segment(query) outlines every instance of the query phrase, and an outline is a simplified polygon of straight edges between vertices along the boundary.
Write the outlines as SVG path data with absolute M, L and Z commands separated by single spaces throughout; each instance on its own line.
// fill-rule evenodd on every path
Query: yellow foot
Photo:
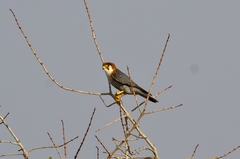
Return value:
M 120 102 L 121 98 L 121 95 L 125 92 L 123 91 L 118 91 L 120 92 L 116 92 L 114 96 L 115 100 L 118 102 Z
M 115 95 L 121 95 L 125 92 L 123 91 L 118 91 L 120 92 L 116 92 Z

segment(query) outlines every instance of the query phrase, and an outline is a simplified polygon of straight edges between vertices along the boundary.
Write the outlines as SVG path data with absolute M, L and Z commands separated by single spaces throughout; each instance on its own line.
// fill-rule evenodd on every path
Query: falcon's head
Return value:
M 113 71 L 115 71 L 117 69 L 115 64 L 111 62 L 106 62 L 102 64 L 102 68 L 103 68 L 106 74 L 107 75 L 111 75 Z

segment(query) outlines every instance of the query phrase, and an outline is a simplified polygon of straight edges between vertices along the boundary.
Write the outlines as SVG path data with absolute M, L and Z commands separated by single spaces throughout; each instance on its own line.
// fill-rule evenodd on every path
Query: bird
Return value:
M 117 68 L 116 65 L 112 62 L 104 62 L 102 65 L 103 70 L 104 70 L 110 84 L 116 88 L 116 89 L 120 90 L 120 93 L 118 91 L 117 93 L 121 94 L 121 93 L 126 94 L 133 94 L 133 90 L 135 93 L 136 94 L 142 96 L 143 98 L 147 98 L 148 94 L 148 91 L 147 91 L 134 82 L 135 81 L 130 80 L 129 76 L 128 76 Z M 152 102 L 156 103 L 159 101 L 154 98 L 153 98 L 151 94 L 149 96 L 149 100 Z

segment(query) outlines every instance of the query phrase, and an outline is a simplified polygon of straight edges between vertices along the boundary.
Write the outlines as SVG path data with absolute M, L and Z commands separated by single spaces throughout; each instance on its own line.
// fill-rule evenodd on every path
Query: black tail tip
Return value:
M 149 97 L 149 100 L 154 103 L 160 102 L 158 100 L 152 97 Z

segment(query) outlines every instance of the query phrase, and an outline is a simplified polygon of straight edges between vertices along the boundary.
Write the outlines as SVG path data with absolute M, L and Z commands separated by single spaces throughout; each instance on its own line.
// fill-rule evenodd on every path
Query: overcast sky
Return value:
M 190 157 L 196 145 L 200 144 L 194 159 L 211 158 L 222 155 L 240 144 L 240 128 L 239 121 L 240 103 L 240 73 L 239 69 L 240 49 L 239 41 L 240 37 L 240 2 L 236 0 L 228 1 L 221 0 L 205 1 L 174 0 L 170 1 L 88 1 L 98 43 L 105 61 L 113 61 L 119 69 L 127 73 L 126 65 L 130 68 L 132 79 L 144 88 L 148 89 L 157 66 L 167 37 L 170 32 L 171 36 L 159 75 L 156 81 L 152 92 L 153 94 L 173 84 L 171 89 L 158 96 L 159 104 L 149 103 L 149 110 L 158 109 L 183 103 L 184 106 L 176 109 L 147 116 L 141 122 L 141 129 L 157 147 L 160 158 L 165 159 L 182 159 Z M 100 148 L 100 158 L 105 158 L 102 148 L 93 135 L 97 135 L 109 150 L 113 150 L 112 136 L 119 139 L 122 135 L 119 122 L 99 132 L 94 131 L 100 127 L 119 117 L 119 108 L 115 105 L 109 108 L 105 107 L 98 96 L 87 95 L 66 91 L 56 86 L 47 76 L 35 58 L 17 27 L 9 8 L 13 10 L 32 45 L 54 78 L 61 84 L 68 87 L 86 91 L 103 92 L 108 92 L 107 77 L 102 69 L 100 60 L 92 38 L 86 11 L 82 1 L 25 1 L 4 0 L 0 2 L 0 79 L 0 115 L 4 116 L 7 112 L 11 112 L 6 121 L 22 142 L 26 149 L 46 145 L 52 145 L 47 135 L 48 131 L 58 145 L 62 143 L 61 118 L 65 123 L 67 140 L 79 135 L 80 139 L 68 145 L 68 152 L 69 158 L 73 157 L 88 125 L 89 119 L 93 109 L 97 108 L 91 129 L 80 154 L 78 158 L 96 158 L 96 145 Z M 30 158 L 58 158 L 56 151 L 52 150 L 41 150 L 30 153 Z M 0 154 L 17 152 L 18 147 L 6 144 L 0 144 Z M 123 98 L 129 111 L 134 107 L 134 99 L 131 95 Z M 0 130 L 0 139 L 13 140 L 2 124 Z M 230 159 L 240 158 L 240 149 L 226 158 Z M 113 100 L 109 97 L 105 97 L 109 104 Z

